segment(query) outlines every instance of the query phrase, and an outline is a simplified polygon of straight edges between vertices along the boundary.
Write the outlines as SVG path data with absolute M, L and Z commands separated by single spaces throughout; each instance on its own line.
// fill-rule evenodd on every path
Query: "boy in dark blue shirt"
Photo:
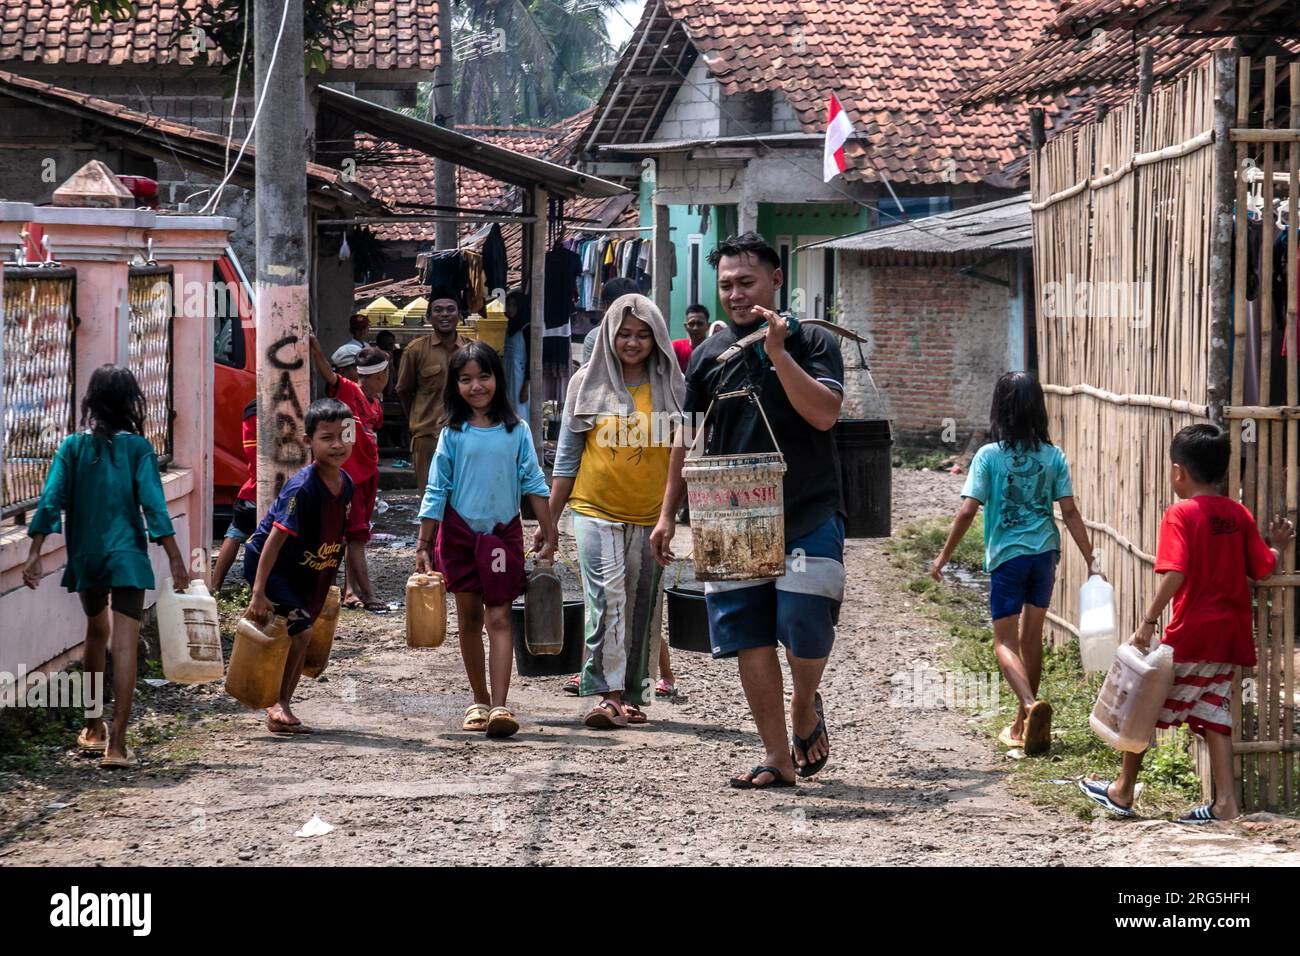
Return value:
M 348 407 L 336 399 L 319 399 L 310 405 L 304 419 L 305 442 L 311 449 L 313 461 L 289 479 L 245 546 L 244 572 L 253 589 L 248 617 L 267 623 L 273 614 L 285 617 L 292 643 L 277 703 L 267 710 L 267 727 L 274 733 L 311 734 L 311 730 L 291 713 L 290 702 L 303 668 L 312 625 L 321 611 L 343 556 L 348 515 L 353 495 L 352 480 L 341 468 L 352 452 L 355 423 Z

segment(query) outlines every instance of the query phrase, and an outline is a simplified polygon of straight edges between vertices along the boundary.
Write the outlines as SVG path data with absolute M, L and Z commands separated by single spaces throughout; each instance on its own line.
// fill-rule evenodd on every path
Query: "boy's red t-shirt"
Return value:
M 1274 572 L 1277 560 L 1261 536 L 1249 509 L 1225 496 L 1203 495 L 1179 501 L 1165 512 L 1160 530 L 1155 573 L 1180 572 L 1187 578 L 1174 597 L 1171 621 L 1162 640 L 1174 648 L 1176 662 L 1208 661 L 1249 666 L 1256 664 L 1250 579 L 1264 578 Z
M 368 399 L 359 385 L 342 376 L 338 376 L 331 396 L 343 402 L 351 410 L 357 425 L 354 448 L 343 468 L 358 486 L 378 474 L 377 430 L 382 427 L 382 404 L 378 399 L 372 400 Z
M 247 476 L 236 497 L 255 504 L 257 500 L 257 446 L 258 438 L 257 431 L 256 400 L 252 400 L 245 408 L 242 424 L 242 446 L 247 465 Z

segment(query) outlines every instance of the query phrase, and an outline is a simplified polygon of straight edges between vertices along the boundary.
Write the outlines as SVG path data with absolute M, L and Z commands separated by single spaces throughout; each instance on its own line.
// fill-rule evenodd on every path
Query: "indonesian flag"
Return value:
M 844 144 L 853 133 L 853 126 L 833 92 L 830 97 L 827 127 L 824 150 L 823 174 L 825 182 L 829 182 L 836 176 L 844 172 L 846 167 Z

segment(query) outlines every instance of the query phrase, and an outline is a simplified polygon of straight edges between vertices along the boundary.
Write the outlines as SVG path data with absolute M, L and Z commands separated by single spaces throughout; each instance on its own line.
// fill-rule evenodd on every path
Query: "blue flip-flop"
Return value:
M 1197 807 L 1177 819 L 1177 823 L 1200 825 L 1218 822 L 1218 819 L 1213 815 L 1211 805 L 1207 804 Z
M 1131 818 L 1136 816 L 1132 806 L 1122 806 L 1109 797 L 1108 791 L 1112 781 L 1104 780 L 1093 780 L 1079 779 L 1078 785 L 1083 794 L 1088 797 L 1114 815 L 1125 818 Z

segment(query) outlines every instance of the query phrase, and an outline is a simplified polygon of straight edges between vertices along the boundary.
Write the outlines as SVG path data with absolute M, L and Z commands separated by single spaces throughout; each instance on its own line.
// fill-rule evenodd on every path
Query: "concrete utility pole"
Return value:
M 431 114 L 426 120 L 448 128 L 454 128 L 454 105 L 453 74 L 454 68 L 452 3 L 448 0 L 438 3 L 438 22 L 440 46 L 439 62 L 434 74 L 434 84 L 429 103 Z M 457 207 L 456 168 L 452 162 L 438 158 L 435 162 L 435 195 L 437 204 L 446 207 Z M 436 247 L 441 251 L 458 248 L 458 223 L 454 221 L 440 221 L 435 224 Z
M 302 442 L 304 413 L 310 397 L 307 336 L 309 331 L 308 234 L 306 179 L 306 84 L 303 68 L 303 0 L 255 0 L 253 5 L 255 49 L 255 102 L 263 102 L 255 133 L 256 161 L 256 311 L 258 436 L 258 513 L 265 515 L 285 481 L 308 462 L 308 454 Z

